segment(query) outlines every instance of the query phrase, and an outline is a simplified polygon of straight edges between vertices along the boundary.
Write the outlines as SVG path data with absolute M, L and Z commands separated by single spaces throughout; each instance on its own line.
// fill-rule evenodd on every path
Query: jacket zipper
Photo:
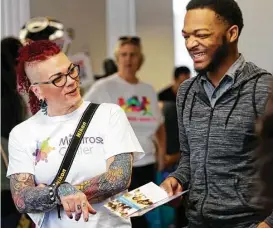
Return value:
M 213 116 L 214 108 L 211 107 L 210 115 L 209 119 L 208 130 L 206 142 L 205 154 L 204 163 L 204 168 L 205 184 L 205 195 L 202 202 L 201 207 L 201 215 L 204 221 L 205 221 L 204 214 L 203 216 L 204 203 L 207 197 L 208 193 L 208 189 L 207 172 L 207 168 L 206 168 L 208 153 L 208 148 L 209 138 L 211 126 L 211 121 Z

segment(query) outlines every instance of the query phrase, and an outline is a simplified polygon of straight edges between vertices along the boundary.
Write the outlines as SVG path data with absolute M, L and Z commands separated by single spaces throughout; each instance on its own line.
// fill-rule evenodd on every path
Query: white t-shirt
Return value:
M 84 96 L 85 100 L 99 103 L 103 102 L 116 103 L 125 111 L 128 119 L 145 153 L 145 157 L 134 163 L 134 167 L 143 166 L 155 163 L 155 148 L 153 140 L 153 136 L 160 125 L 163 121 L 162 115 L 158 105 L 157 94 L 151 85 L 141 82 L 135 84 L 131 84 L 124 80 L 116 74 L 115 74 L 104 79 L 97 81 Z
M 67 115 L 51 117 L 45 115 L 40 111 L 32 117 L 14 128 L 10 134 L 9 143 L 9 164 L 7 176 L 17 173 L 29 173 L 35 176 L 36 184 L 50 184 L 56 175 L 71 138 L 82 115 L 89 103 L 85 101 L 78 109 Z M 115 155 L 123 153 L 134 152 L 134 160 L 140 159 L 144 153 L 128 121 L 124 112 L 118 105 L 103 103 L 98 108 L 86 132 L 80 145 L 66 180 L 68 182 L 74 185 L 79 184 L 96 176 L 106 172 L 106 160 Z M 69 227 L 131 227 L 130 220 L 126 220 L 116 216 L 105 209 L 102 203 L 92 205 L 97 211 L 96 215 L 89 215 L 89 222 L 84 222 L 83 217 L 77 222 L 68 218 L 62 209 L 61 214 L 62 220 L 58 219 L 57 210 L 54 209 L 46 214 L 43 222 L 42 227 L 52 227 L 56 228 Z

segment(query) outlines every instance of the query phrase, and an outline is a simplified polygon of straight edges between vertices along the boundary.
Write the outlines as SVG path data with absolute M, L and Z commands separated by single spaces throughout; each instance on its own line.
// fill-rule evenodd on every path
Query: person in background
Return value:
M 12 37 L 8 37 L 1 40 L 1 111 L 2 109 L 1 116 L 1 136 L 8 140 L 9 134 L 13 127 L 23 121 L 25 117 L 25 105 L 22 98 L 17 90 L 16 68 L 18 53 L 19 48 L 23 46 L 17 38 Z
M 158 170 L 164 169 L 164 161 L 166 148 L 165 129 L 161 112 L 158 105 L 157 95 L 152 86 L 139 80 L 136 74 L 142 65 L 144 60 L 144 57 L 142 51 L 141 41 L 139 37 L 121 37 L 118 42 L 117 48 L 115 54 L 118 69 L 117 73 L 104 79 L 97 81 L 84 96 L 85 99 L 92 102 L 109 102 L 118 104 L 126 113 L 127 117 L 131 124 L 141 145 L 146 153 L 145 157 L 133 164 L 133 170 L 130 190 L 137 188 L 149 182 L 154 181 L 155 169 L 156 165 Z M 149 227 L 148 226 L 145 216 L 132 218 L 132 226 L 135 227 Z M 158 150 L 156 152 L 156 145 Z
M 177 91 L 181 83 L 190 78 L 190 69 L 185 66 L 181 66 L 174 69 L 173 84 L 160 92 L 159 91 L 158 98 L 160 107 L 162 110 L 165 119 L 166 139 L 166 147 L 165 166 L 165 170 L 157 175 L 160 183 L 172 172 L 175 170 L 179 162 L 181 155 L 179 148 L 178 125 L 177 120 L 176 101 Z M 163 213 L 167 219 L 165 221 L 169 224 L 175 220 L 174 224 L 178 227 L 183 227 L 187 225 L 187 219 L 185 215 L 185 210 L 183 205 L 180 205 L 176 210 L 176 216 L 174 220 L 172 220 L 173 216 L 172 212 L 173 210 L 162 208 Z M 168 226 L 167 224 L 163 226 Z M 169 216 L 168 218 L 167 213 Z
M 95 80 L 99 80 L 107 77 L 111 75 L 112 75 L 118 71 L 117 68 L 117 67 L 114 60 L 109 58 L 108 58 L 104 60 L 103 63 L 104 74 L 102 75 L 96 75 L 94 76 Z
M 1 209 L 1 226 L 6 228 L 7 227 L 17 227 L 21 214 L 17 211 L 12 199 L 9 182 L 5 175 L 7 170 L 8 160 L 5 160 L 5 157 L 8 158 L 8 144 L 9 134 L 12 129 L 18 124 L 22 122 L 25 118 L 26 114 L 25 113 L 26 109 L 25 104 L 21 96 L 17 91 L 16 68 L 18 53 L 19 48 L 23 46 L 17 38 L 12 37 L 8 37 L 1 40 L 1 202 L 2 206 L 6 206 Z
M 174 169 L 178 163 L 181 155 L 179 148 L 178 124 L 177 121 L 176 103 L 168 101 L 164 101 L 166 102 L 163 102 L 162 111 L 165 119 L 164 124 L 165 124 L 166 136 L 166 149 L 165 164 L 165 168 L 169 171 L 175 170 Z
M 175 68 L 174 72 L 174 76 L 172 85 L 166 88 L 159 92 L 158 96 L 158 100 L 161 101 L 169 101 L 176 102 L 176 97 L 178 89 L 181 83 L 190 78 L 191 74 L 190 70 L 188 67 L 184 66 L 180 66 L 180 67 Z
M 171 195 L 179 191 L 189 189 L 187 201 L 188 205 L 187 214 L 189 222 L 189 227 L 243 227 L 271 225 L 272 212 L 271 216 L 262 213 L 263 207 L 260 202 L 255 200 L 255 193 L 250 191 L 255 187 L 259 187 L 259 181 L 255 175 L 256 169 L 254 165 L 253 154 L 257 148 L 258 137 L 255 131 L 256 119 L 263 116 L 270 91 L 273 75 L 250 62 L 246 62 L 238 47 L 239 37 L 244 26 L 242 13 L 236 0 L 190 0 L 186 8 L 186 13 L 182 32 L 187 50 L 194 62 L 194 68 L 198 72 L 197 76 L 186 81 L 180 85 L 177 96 L 177 107 L 180 147 L 182 155 L 178 168 L 162 183 L 162 187 Z
M 175 171 L 178 165 L 181 155 L 179 141 L 179 136 L 177 116 L 176 103 L 172 101 L 161 101 L 161 107 L 164 117 L 164 121 L 166 132 L 166 148 L 165 165 L 165 169 L 159 174 L 161 182 L 168 177 L 171 173 Z M 171 219 L 174 219 L 171 221 L 176 227 L 181 228 L 187 226 L 187 219 L 185 213 L 185 208 L 184 203 L 171 210 L 169 208 L 163 207 L 162 210 L 164 212 L 160 213 L 165 215 L 163 221 L 170 222 Z M 175 217 L 171 213 L 175 210 Z M 169 220 L 167 221 L 168 214 L 169 212 Z M 168 226 L 167 224 L 163 226 Z

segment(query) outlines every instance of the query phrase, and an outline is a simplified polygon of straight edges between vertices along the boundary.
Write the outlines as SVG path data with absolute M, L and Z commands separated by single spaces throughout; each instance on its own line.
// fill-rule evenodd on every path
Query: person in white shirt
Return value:
M 128 188 L 131 177 L 133 160 L 139 160 L 143 155 L 143 151 L 127 119 L 124 111 L 116 104 L 104 103 L 100 104 L 80 144 L 65 183 L 53 188 L 54 196 L 52 201 L 51 183 L 56 175 L 75 129 L 84 111 L 90 103 L 82 99 L 79 90 L 79 66 L 75 65 L 62 53 L 57 45 L 49 41 L 36 41 L 28 44 L 20 50 L 17 70 L 19 90 L 29 92 L 31 110 L 34 114 L 31 118 L 18 125 L 11 131 L 9 139 L 9 163 L 7 175 L 10 179 L 12 195 L 17 209 L 23 213 L 34 213 L 33 217 L 37 226 L 58 228 L 63 227 L 131 227 L 130 220 L 121 218 L 108 211 L 103 205 L 108 198 Z M 60 219 L 58 217 L 56 209 L 57 204 L 61 204 Z M 37 213 L 43 213 L 37 222 Z M 42 110 L 38 105 L 40 100 Z
M 158 105 L 157 95 L 152 86 L 139 80 L 136 74 L 140 68 L 144 60 L 140 38 L 138 37 L 121 37 L 118 42 L 117 48 L 115 54 L 118 69 L 117 73 L 104 79 L 98 81 L 94 84 L 91 87 L 84 96 L 85 99 L 92 102 L 109 102 L 118 104 L 125 112 L 140 143 L 146 155 L 140 160 L 133 164 L 133 172 L 130 190 L 131 190 L 154 180 L 155 166 L 156 164 L 158 170 L 162 170 L 164 167 L 164 162 L 166 147 L 166 138 L 163 118 Z M 131 219 L 133 227 L 147 227 L 147 223 L 144 216 Z

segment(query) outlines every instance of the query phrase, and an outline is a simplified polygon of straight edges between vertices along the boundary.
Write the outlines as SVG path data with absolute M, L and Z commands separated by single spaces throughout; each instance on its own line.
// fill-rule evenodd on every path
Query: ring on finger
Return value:
M 81 210 L 81 205 L 77 205 L 77 210 Z

